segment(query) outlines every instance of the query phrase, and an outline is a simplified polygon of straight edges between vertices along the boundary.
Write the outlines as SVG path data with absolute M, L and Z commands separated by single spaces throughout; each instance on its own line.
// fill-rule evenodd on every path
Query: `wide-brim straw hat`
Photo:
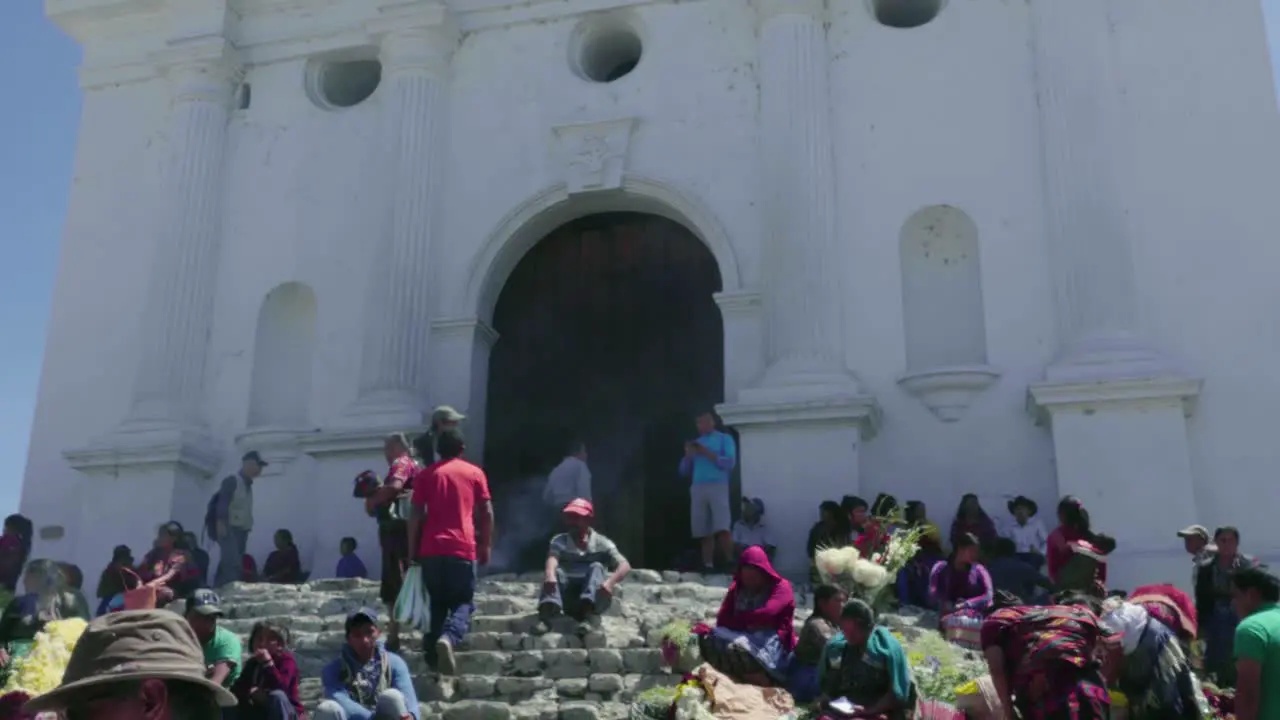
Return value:
M 205 677 L 206 668 L 201 647 L 192 629 L 182 616 L 167 610 L 138 610 L 107 614 L 91 621 L 75 645 L 60 685 L 50 692 L 34 698 L 24 706 L 24 712 L 33 713 L 65 709 L 87 690 L 112 684 L 150 679 L 183 681 L 208 689 L 221 707 L 235 706 L 238 702 L 233 694 Z

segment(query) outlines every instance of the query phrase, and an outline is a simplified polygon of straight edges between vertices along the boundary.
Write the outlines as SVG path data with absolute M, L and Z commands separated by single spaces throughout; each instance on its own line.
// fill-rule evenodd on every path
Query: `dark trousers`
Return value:
M 430 610 L 430 628 L 424 639 L 426 652 L 432 652 L 435 644 L 443 636 L 456 648 L 470 629 L 476 583 L 475 565 L 472 561 L 453 556 L 429 556 L 421 559 L 420 564 L 424 587 L 428 595 Z
M 256 704 L 226 708 L 222 712 L 223 720 L 295 720 L 298 716 L 296 709 L 283 691 L 278 690 L 269 692 L 265 704 Z
M 554 587 L 544 587 L 539 596 L 539 613 L 544 617 L 553 617 L 562 613 L 567 614 L 577 619 L 582 619 L 581 607 L 585 603 L 591 603 L 594 614 L 603 614 L 611 603 L 611 595 L 599 592 L 600 587 L 609 576 L 607 569 L 600 563 L 592 563 L 585 576 L 568 577 L 562 568 L 557 568 L 556 573 L 557 581 Z

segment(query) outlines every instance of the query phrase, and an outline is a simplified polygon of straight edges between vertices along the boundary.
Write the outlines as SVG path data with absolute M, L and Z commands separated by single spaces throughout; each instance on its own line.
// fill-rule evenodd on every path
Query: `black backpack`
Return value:
M 218 541 L 217 532 L 217 519 L 218 502 L 221 492 L 221 484 L 219 489 L 212 495 L 208 502 L 203 523 L 203 530 L 202 535 L 206 536 L 216 542 Z M 229 476 L 223 480 L 224 485 L 227 479 L 234 479 L 234 476 Z

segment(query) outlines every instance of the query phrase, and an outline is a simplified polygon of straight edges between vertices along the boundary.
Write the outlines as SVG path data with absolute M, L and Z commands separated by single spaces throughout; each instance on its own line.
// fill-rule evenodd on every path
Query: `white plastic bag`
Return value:
M 413 627 L 424 632 L 429 628 L 429 600 L 423 584 L 420 566 L 411 566 L 406 574 L 395 604 L 395 620 L 401 628 Z

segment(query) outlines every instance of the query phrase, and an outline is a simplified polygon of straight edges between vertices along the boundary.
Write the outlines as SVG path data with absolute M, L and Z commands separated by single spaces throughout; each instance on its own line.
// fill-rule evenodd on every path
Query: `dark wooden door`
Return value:
M 494 327 L 501 337 L 491 352 L 485 458 L 498 508 L 502 510 L 502 485 L 520 477 L 520 458 L 536 457 L 543 472 L 557 464 L 571 438 L 579 437 L 587 443 L 600 529 L 616 539 L 636 565 L 665 566 L 688 544 L 687 486 L 675 475 L 684 441 L 693 436 L 692 415 L 723 400 L 723 328 L 712 294 L 720 289 L 719 269 L 708 249 L 685 228 L 662 217 L 618 212 L 589 216 L 560 227 L 528 252 L 509 277 L 495 309 Z

